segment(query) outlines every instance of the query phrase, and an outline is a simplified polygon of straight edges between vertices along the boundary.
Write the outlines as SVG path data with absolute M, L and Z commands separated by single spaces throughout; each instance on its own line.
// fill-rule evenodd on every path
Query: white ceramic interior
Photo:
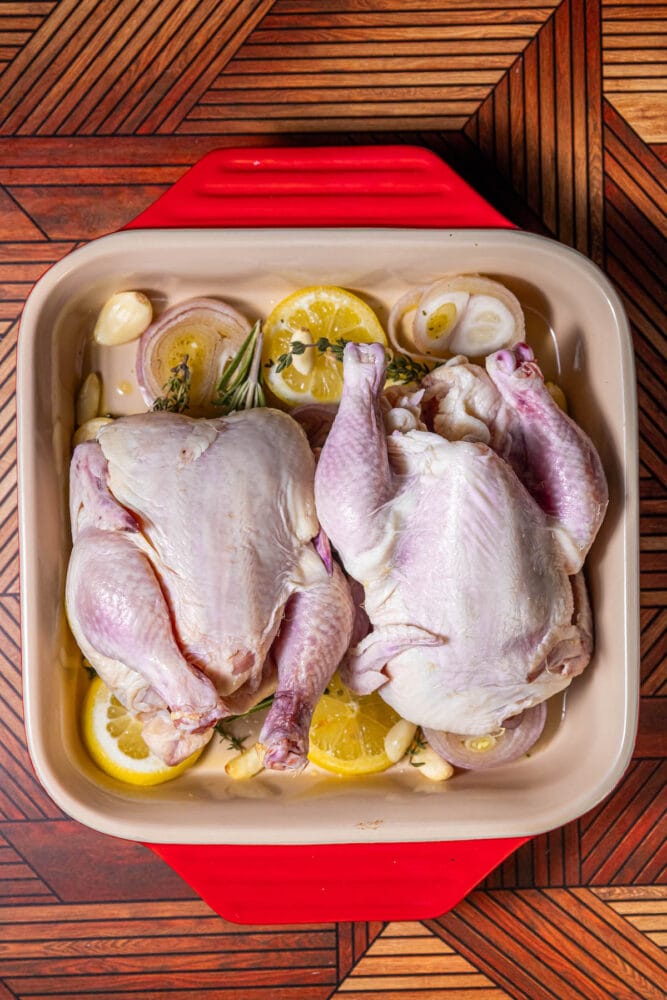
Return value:
M 135 230 L 104 237 L 70 254 L 39 280 L 26 305 L 21 326 L 18 369 L 20 530 L 24 692 L 29 749 L 40 781 L 65 813 L 98 830 L 121 837 L 153 842 L 275 844 L 477 839 L 538 834 L 583 814 L 614 788 L 628 763 L 634 742 L 638 700 L 638 569 L 636 399 L 630 334 L 620 300 L 603 274 L 585 257 L 552 241 L 516 231 L 500 230 Z M 272 305 L 294 289 L 313 284 L 337 284 L 359 293 L 385 320 L 392 303 L 407 289 L 453 271 L 478 272 L 497 277 L 516 292 L 526 311 L 528 335 L 549 377 L 557 377 L 568 398 L 572 413 L 597 444 L 608 477 L 611 497 L 608 514 L 586 565 L 596 625 L 595 659 L 562 699 L 551 704 L 546 733 L 530 756 L 498 770 L 458 774 L 449 783 L 433 784 L 407 765 L 368 779 L 341 779 L 309 768 L 299 777 L 265 773 L 244 783 L 234 783 L 224 775 L 222 747 L 217 738 L 198 765 L 174 782 L 151 789 L 133 789 L 98 772 L 82 746 L 76 721 L 85 675 L 64 617 L 63 590 L 70 545 L 67 487 L 75 392 L 87 367 L 101 371 L 108 390 L 105 404 L 116 413 L 145 408 L 136 393 L 121 397 L 112 390 L 131 370 L 135 346 L 91 351 L 90 336 L 97 312 L 111 292 L 134 288 L 146 291 L 159 308 L 194 295 L 211 295 L 229 301 L 250 318 L 267 315 Z

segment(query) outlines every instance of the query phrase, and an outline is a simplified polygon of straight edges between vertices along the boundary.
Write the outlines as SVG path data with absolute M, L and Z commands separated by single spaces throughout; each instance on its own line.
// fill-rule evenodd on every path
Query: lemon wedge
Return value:
M 313 286 L 294 292 L 275 306 L 264 324 L 264 342 L 262 359 L 265 383 L 277 399 L 291 406 L 309 403 L 336 403 L 341 397 L 343 381 L 343 364 L 329 351 L 322 352 L 315 346 L 308 346 L 300 354 L 292 352 L 292 363 L 280 371 L 278 363 L 280 357 L 291 352 L 295 342 L 307 345 L 315 345 L 322 337 L 334 344 L 341 338 L 347 341 L 387 343 L 384 331 L 374 311 L 357 296 L 337 286 Z
M 385 737 L 400 720 L 399 715 L 385 703 L 378 693 L 360 696 L 355 695 L 344 686 L 335 674 L 315 708 L 311 724 L 309 738 L 310 742 L 308 758 L 314 764 L 326 770 L 340 775 L 357 776 L 383 771 L 394 763 L 385 748 Z
M 201 754 L 201 749 L 176 766 L 169 766 L 149 750 L 141 735 L 142 726 L 112 694 L 100 678 L 96 677 L 92 681 L 83 701 L 81 723 L 83 742 L 93 760 L 102 771 L 118 780 L 137 786 L 147 786 L 159 784 L 176 778 L 191 766 Z

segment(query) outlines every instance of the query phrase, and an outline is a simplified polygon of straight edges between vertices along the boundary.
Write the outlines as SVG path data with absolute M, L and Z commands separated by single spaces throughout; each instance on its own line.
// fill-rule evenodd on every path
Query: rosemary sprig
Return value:
M 387 351 L 387 362 L 386 379 L 394 382 L 407 383 L 414 381 L 418 381 L 431 371 L 430 367 L 425 363 L 419 362 L 407 356 Z M 325 337 L 320 337 L 316 342 L 309 344 L 296 340 L 291 342 L 289 351 L 279 356 L 276 363 L 275 372 L 279 373 L 291 365 L 295 355 L 303 354 L 306 349 L 314 348 L 321 353 L 329 352 L 337 360 L 342 362 L 344 349 L 348 341 L 342 337 L 333 342 Z M 272 367 L 273 360 L 267 362 L 267 367 Z
M 223 739 L 227 740 L 231 748 L 240 751 L 244 748 L 244 744 L 246 737 L 240 738 L 227 731 L 226 725 L 235 721 L 246 718 L 269 707 L 273 702 L 275 695 L 271 694 L 252 707 L 246 712 L 239 715 L 228 716 L 220 720 L 216 723 L 214 728 Z
M 182 413 L 189 408 L 191 383 L 191 372 L 188 363 L 189 356 L 185 355 L 180 363 L 171 369 L 171 375 L 163 387 L 165 395 L 157 398 L 152 405 L 152 411 L 168 411 L 176 413 Z
M 260 362 L 263 340 L 260 321 L 258 320 L 255 324 L 235 356 L 225 370 L 218 384 L 216 398 L 213 402 L 226 414 L 239 410 L 265 406 L 265 397 L 262 384 L 262 375 Z

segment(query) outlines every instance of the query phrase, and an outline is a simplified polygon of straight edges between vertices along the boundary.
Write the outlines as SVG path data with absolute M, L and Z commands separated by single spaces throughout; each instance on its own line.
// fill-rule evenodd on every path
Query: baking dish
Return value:
M 37 774 L 51 796 L 69 815 L 107 834 L 163 844 L 240 845 L 394 844 L 522 838 L 562 825 L 589 809 L 615 786 L 627 765 L 634 744 L 638 698 L 638 587 L 636 406 L 631 344 L 623 309 L 610 283 L 588 259 L 552 241 L 516 231 L 479 229 L 273 229 L 137 230 L 113 234 L 81 248 L 52 268 L 36 286 L 26 306 L 21 326 L 17 388 L 19 412 L 19 472 L 24 686 L 29 747 Z M 224 297 L 249 315 L 265 315 L 277 299 L 304 284 L 337 283 L 361 294 L 385 320 L 389 307 L 409 285 L 429 281 L 450 270 L 479 271 L 501 279 L 517 294 L 526 310 L 528 335 L 549 377 L 557 377 L 567 394 L 573 414 L 597 444 L 610 484 L 610 508 L 587 564 L 597 635 L 596 654 L 586 673 L 572 684 L 563 703 L 552 704 L 546 736 L 530 757 L 497 771 L 462 774 L 443 786 L 433 786 L 408 768 L 354 781 L 307 773 L 297 778 L 268 774 L 235 786 L 216 767 L 215 753 L 178 781 L 146 791 L 122 786 L 98 773 L 79 743 L 76 698 L 82 677 L 80 658 L 65 624 L 62 597 L 69 547 L 66 488 L 74 396 L 86 358 L 84 344 L 99 306 L 112 291 L 139 287 L 161 305 L 200 293 Z M 118 372 L 102 371 L 111 385 Z

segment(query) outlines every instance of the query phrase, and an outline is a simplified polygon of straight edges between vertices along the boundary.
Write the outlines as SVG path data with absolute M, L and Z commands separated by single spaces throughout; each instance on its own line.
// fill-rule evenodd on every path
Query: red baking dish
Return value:
M 511 231 L 512 226 L 438 158 L 424 149 L 401 147 L 229 150 L 211 152 L 129 226 L 134 232 L 103 238 L 95 262 L 71 255 L 41 280 L 27 307 L 22 326 L 19 372 L 22 574 L 27 729 L 32 757 L 41 782 L 67 812 L 103 832 L 143 840 L 189 882 L 214 909 L 228 919 L 248 923 L 424 918 L 447 910 L 528 837 L 578 816 L 612 789 L 624 771 L 633 747 L 637 709 L 637 575 L 635 384 L 627 323 L 613 288 L 588 260 L 550 241 Z M 549 363 L 558 369 L 577 416 L 600 447 L 610 479 L 612 498 L 609 522 L 591 558 L 591 584 L 597 620 L 611 623 L 599 646 L 597 662 L 617 651 L 605 708 L 593 701 L 603 663 L 595 662 L 574 692 L 562 725 L 554 723 L 541 774 L 547 787 L 534 787 L 535 810 L 524 804 L 525 818 L 493 817 L 496 796 L 511 796 L 530 762 L 518 762 L 494 783 L 465 776 L 449 795 L 455 813 L 465 795 L 470 797 L 470 816 L 448 817 L 447 798 L 442 799 L 442 823 L 434 822 L 433 803 L 396 785 L 387 798 L 404 795 L 405 819 L 385 820 L 375 782 L 355 824 L 314 821 L 312 840 L 305 825 L 290 827 L 291 803 L 257 812 L 245 801 L 246 819 L 232 831 L 225 823 L 225 811 L 235 808 L 234 798 L 221 802 L 219 834 L 190 825 L 189 843 L 177 843 L 179 825 L 167 823 L 170 808 L 198 810 L 202 791 L 215 798 L 212 781 L 188 786 L 186 777 L 173 783 L 184 791 L 155 797 L 156 822 L 146 821 L 146 801 L 106 779 L 83 759 L 74 719 L 75 683 L 70 678 L 46 691 L 42 664 L 49 644 L 66 675 L 78 658 L 64 624 L 60 597 L 68 544 L 62 506 L 51 525 L 39 524 L 30 498 L 42 474 L 37 464 L 46 444 L 40 420 L 52 426 L 52 477 L 44 488 L 62 492 L 74 388 L 81 371 L 81 335 L 94 310 L 110 290 L 133 286 L 139 254 L 158 246 L 149 231 L 157 227 L 167 276 L 161 287 L 159 267 L 145 266 L 140 287 L 157 288 L 169 301 L 201 289 L 176 253 L 213 251 L 249 260 L 264 236 L 275 242 L 292 280 L 311 277 L 308 257 L 327 235 L 344 259 L 361 239 L 391 277 L 387 246 L 403 247 L 404 256 L 396 266 L 403 283 L 426 273 L 451 270 L 453 256 L 467 270 L 478 253 L 481 272 L 495 273 L 513 286 L 532 321 L 536 339 L 548 344 Z M 609 730 L 584 781 L 573 783 L 568 802 L 567 777 L 559 774 L 557 754 L 571 733 L 596 723 Z M 48 332 L 45 316 L 57 321 L 51 368 L 61 379 L 50 409 L 26 404 L 45 390 L 35 383 L 34 359 Z M 61 553 L 48 574 L 52 596 L 39 592 L 34 546 L 47 531 L 47 544 Z M 537 277 L 554 267 L 562 267 L 566 305 L 556 302 L 558 285 L 542 290 Z M 589 308 L 597 334 L 573 328 L 578 307 Z M 46 733 L 46 709 L 56 703 L 62 711 L 57 735 Z M 581 348 L 597 354 L 605 343 L 602 374 L 581 359 Z M 614 572 L 621 583 L 622 599 L 618 604 L 603 583 Z M 321 794 L 325 812 L 339 795 L 330 783 Z M 76 370 L 64 374 L 62 359 L 74 345 Z M 343 264 L 330 282 L 344 284 Z M 605 393 L 614 391 L 619 401 L 611 406 Z M 168 232 L 183 229 L 181 240 Z

